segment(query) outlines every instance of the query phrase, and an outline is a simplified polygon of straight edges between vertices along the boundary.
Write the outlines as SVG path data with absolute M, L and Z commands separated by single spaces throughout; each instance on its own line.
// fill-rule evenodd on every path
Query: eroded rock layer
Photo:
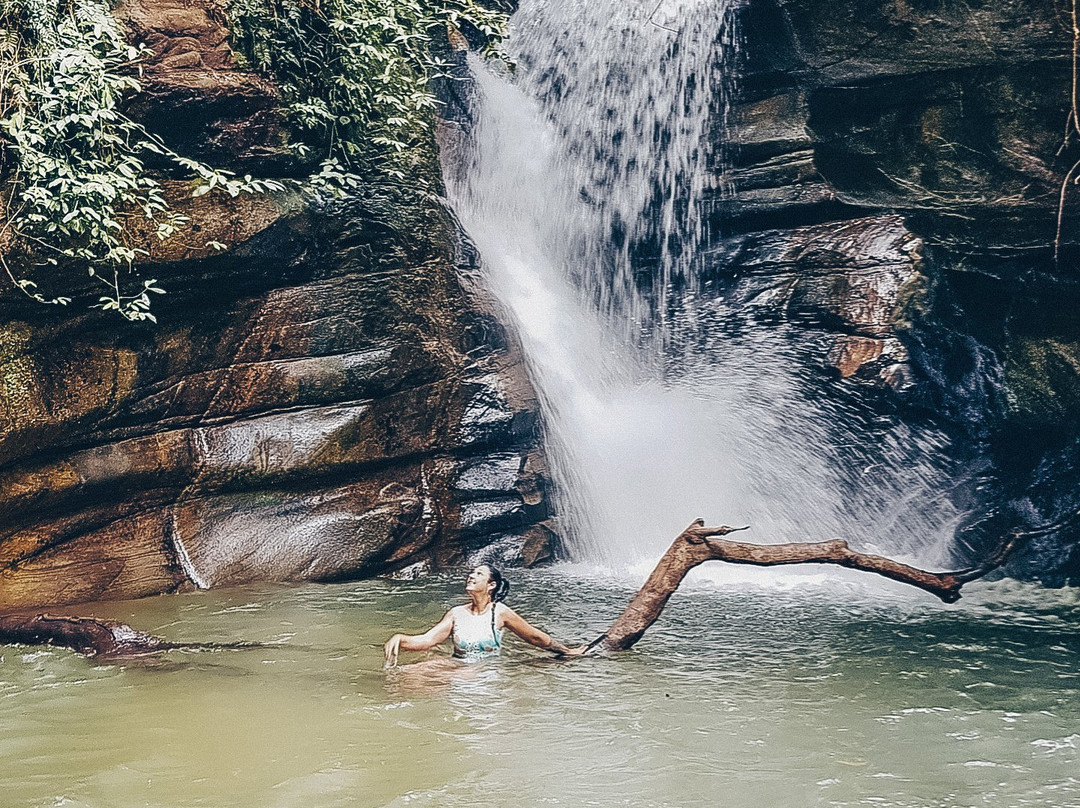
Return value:
M 344 579 L 410 567 L 458 564 L 483 547 L 510 562 L 533 563 L 550 555 L 554 536 L 547 521 L 547 475 L 539 443 L 536 403 L 513 346 L 490 314 L 482 294 L 462 286 L 471 258 L 437 199 L 400 201 L 373 189 L 346 203 L 320 205 L 294 192 L 232 198 L 214 193 L 193 200 L 185 186 L 169 190 L 191 223 L 178 237 L 151 247 L 151 264 L 142 270 L 168 290 L 154 308 L 161 324 L 125 325 L 97 314 L 73 317 L 22 302 L 11 292 L 0 297 L 0 609 L 126 597 L 247 582 Z M 239 172 L 282 177 L 297 171 L 275 88 L 235 64 L 219 14 L 202 3 L 134 0 L 119 7 L 133 35 L 153 48 L 144 93 L 133 102 L 133 111 L 174 148 Z M 220 255 L 211 242 L 230 245 Z

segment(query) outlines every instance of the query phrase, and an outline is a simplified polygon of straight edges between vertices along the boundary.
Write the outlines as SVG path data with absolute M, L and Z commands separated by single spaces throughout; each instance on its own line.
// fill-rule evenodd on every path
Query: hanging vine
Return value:
M 450 38 L 462 38 L 462 28 L 486 55 L 500 56 L 507 15 L 471 0 L 233 0 L 229 13 L 235 48 L 257 70 L 271 77 L 282 91 L 299 138 L 298 151 L 318 154 L 321 169 L 311 179 L 318 185 L 351 188 L 366 180 L 424 182 L 414 169 L 431 161 L 430 135 L 437 103 L 431 91 L 431 79 L 446 75 L 448 65 L 442 55 Z
M 140 90 L 140 64 L 147 51 L 128 44 L 107 3 L 97 0 L 0 0 L 0 175 L 4 181 L 4 223 L 0 232 L 0 262 L 11 283 L 29 297 L 44 304 L 68 305 L 72 298 L 65 294 L 46 294 L 26 275 L 49 268 L 57 286 L 64 289 L 63 272 L 85 272 L 104 287 L 94 307 L 115 312 L 130 321 L 152 320 L 150 295 L 164 292 L 154 279 L 138 279 L 137 264 L 149 252 L 138 243 L 148 220 L 157 239 L 166 240 L 182 229 L 188 220 L 169 206 L 160 182 L 148 171 L 143 159 L 152 154 L 165 158 L 190 178 L 193 196 L 216 189 L 233 196 L 283 188 L 279 182 L 238 177 L 177 154 L 122 111 L 122 100 Z
M 1059 154 L 1063 153 L 1075 137 L 1080 137 L 1080 82 L 1080 14 L 1078 14 L 1078 0 L 1071 0 L 1070 19 L 1072 35 L 1070 109 L 1066 123 L 1066 132 Z M 1059 264 L 1061 241 L 1068 189 L 1070 184 L 1077 184 L 1076 174 L 1080 168 L 1080 160 L 1077 160 L 1068 170 L 1060 186 L 1053 256 L 1055 267 Z

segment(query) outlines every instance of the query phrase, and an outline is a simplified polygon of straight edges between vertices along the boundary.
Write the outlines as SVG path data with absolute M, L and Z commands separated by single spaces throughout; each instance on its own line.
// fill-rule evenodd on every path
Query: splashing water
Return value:
M 875 422 L 857 403 L 816 395 L 807 380 L 814 375 L 790 327 L 758 328 L 726 337 L 715 324 L 737 314 L 718 300 L 701 307 L 695 278 L 706 234 L 702 198 L 717 182 L 708 169 L 711 142 L 726 120 L 736 48 L 733 1 L 523 0 L 512 21 L 509 49 L 516 66 L 513 80 L 470 56 L 476 88 L 470 159 L 446 176 L 451 203 L 482 257 L 486 281 L 518 333 L 544 412 L 549 453 L 570 550 L 578 559 L 617 571 L 654 558 L 691 519 L 753 525 L 757 540 L 815 540 L 839 535 L 857 544 L 930 563 L 945 563 L 947 543 L 960 516 L 948 500 L 942 436 Z

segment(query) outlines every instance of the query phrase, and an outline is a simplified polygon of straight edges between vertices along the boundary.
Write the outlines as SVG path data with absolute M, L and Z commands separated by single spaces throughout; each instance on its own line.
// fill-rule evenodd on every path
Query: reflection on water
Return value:
M 384 673 L 381 645 L 394 629 L 426 629 L 459 597 L 459 576 L 430 581 L 232 590 L 100 606 L 90 610 L 181 641 L 260 641 L 265 647 L 167 654 L 163 662 L 98 666 L 62 649 L 0 648 L 0 805 L 16 806 L 181 807 L 561 805 L 633 806 L 1079 806 L 1080 602 L 1077 593 L 1048 591 L 1013 583 L 976 584 L 957 607 L 851 575 L 825 583 L 775 570 L 773 582 L 753 577 L 729 586 L 699 580 L 677 593 L 664 617 L 633 653 L 553 664 L 516 643 L 502 659 L 468 666 L 442 660 Z M 632 585 L 564 568 L 521 575 L 514 607 L 564 640 L 589 639 L 605 627 L 632 592 Z

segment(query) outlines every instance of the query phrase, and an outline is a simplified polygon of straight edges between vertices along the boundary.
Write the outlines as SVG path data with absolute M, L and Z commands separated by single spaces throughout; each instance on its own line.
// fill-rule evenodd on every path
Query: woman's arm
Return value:
M 504 606 L 504 615 L 502 624 L 526 642 L 542 649 L 550 651 L 560 656 L 577 656 L 583 653 L 584 647 L 572 649 L 555 640 L 548 634 L 533 626 L 512 609 Z
M 450 635 L 453 628 L 453 620 L 452 611 L 447 611 L 442 620 L 422 635 L 411 635 L 395 634 L 383 645 L 387 664 L 392 666 L 397 664 L 399 650 L 414 651 L 422 651 L 431 649 L 447 639 Z

